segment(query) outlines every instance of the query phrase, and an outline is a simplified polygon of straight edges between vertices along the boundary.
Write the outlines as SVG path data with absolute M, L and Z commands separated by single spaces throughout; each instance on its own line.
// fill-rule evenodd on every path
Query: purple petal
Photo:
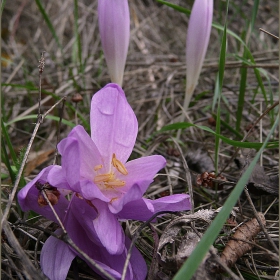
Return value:
M 61 166 L 59 166 L 55 165 L 49 172 L 47 179 L 47 180 L 51 185 L 61 189 L 64 195 L 68 194 L 71 190 L 66 178 L 65 173 Z M 64 192 L 68 189 L 68 193 Z
M 59 152 L 62 156 L 62 168 L 64 176 L 67 178 L 67 181 L 73 191 L 80 192 L 80 183 L 79 185 L 81 175 L 80 174 L 80 160 L 79 145 L 78 141 L 74 138 L 68 136 L 68 137 L 62 140 L 58 145 L 58 150 Z
M 78 142 L 79 158 L 76 158 L 77 161 L 79 159 L 80 168 L 80 175 L 85 178 L 90 179 L 92 180 L 94 175 L 94 167 L 98 165 L 103 164 L 104 166 L 104 163 L 101 157 L 100 153 L 98 149 L 88 134 L 84 129 L 82 126 L 78 125 L 71 131 L 68 137 L 75 138 Z
M 110 212 L 106 203 L 101 202 L 98 200 L 91 201 L 98 210 L 98 217 L 95 219 L 93 221 L 94 228 L 102 244 L 107 250 L 111 254 L 121 254 L 124 249 L 124 233 L 122 228 L 116 216 Z
M 98 245 L 102 245 L 97 234 L 93 225 L 93 220 L 97 218 L 98 214 L 98 209 L 88 201 L 82 198 L 78 198 L 77 196 L 73 196 L 70 203 L 71 205 L 71 212 L 68 212 L 70 216 L 74 216 L 77 220 L 79 224 L 80 225 L 74 226 L 78 228 L 82 227 L 85 231 L 89 239 L 93 242 Z M 78 230 L 74 228 L 72 222 L 73 218 L 71 219 L 70 220 L 68 215 L 67 218 L 67 222 L 68 220 L 67 228 L 68 230 L 70 226 L 70 231 L 74 231 Z
M 36 178 L 35 178 L 19 191 L 18 196 L 18 200 L 19 204 L 23 211 L 33 210 L 37 213 L 42 215 L 48 219 L 57 222 L 57 220 L 54 215 L 52 209 L 48 205 L 44 206 L 40 206 L 38 203 L 38 198 L 41 192 L 36 188 L 35 183 L 40 180 L 40 183 L 44 183 L 48 182 L 48 175 L 51 170 L 54 166 L 49 166 L 41 171 Z M 53 205 L 54 209 L 62 221 L 63 219 L 69 203 L 65 197 L 61 194 L 58 200 L 57 204 Z M 59 188 L 58 191 L 62 192 Z
M 164 157 L 157 155 L 152 155 L 154 156 L 143 157 L 127 162 L 125 166 L 127 168 L 128 174 L 127 176 L 120 177 L 121 180 L 125 180 L 127 185 L 131 186 L 135 184 L 139 185 L 143 195 L 151 183 L 152 183 L 155 176 L 158 172 L 160 170 L 166 165 L 166 161 Z
M 91 138 L 98 148 L 104 160 L 107 170 L 109 170 L 113 153 L 115 153 L 118 160 L 125 163 L 130 155 L 134 146 L 138 130 L 138 123 L 135 115 L 132 109 L 126 99 L 123 90 L 116 84 L 108 84 L 94 95 L 92 99 L 90 116 L 91 130 Z
M 142 280 L 146 279 L 147 271 L 147 266 L 145 261 L 140 253 L 135 246 L 134 246 L 132 250 L 132 254 L 130 260 L 130 265 L 132 272 L 131 270 L 132 275 L 130 276 L 127 274 L 126 280 L 133 279 L 138 280 Z M 125 242 L 127 250 L 130 247 L 131 241 L 126 237 L 126 238 Z
M 93 227 L 90 221 L 86 226 L 83 220 L 86 219 L 90 220 L 90 217 L 83 218 L 90 215 L 92 210 L 83 206 L 81 201 L 79 202 L 76 201 L 77 203 L 75 207 L 71 208 L 74 211 L 70 211 L 65 222 L 66 224 L 66 229 L 70 237 L 77 246 L 105 270 L 117 279 L 121 279 L 121 275 L 126 257 L 127 250 L 123 250 L 123 253 L 119 255 L 113 255 L 109 253 L 95 237 L 96 233 L 92 229 Z M 91 268 L 98 273 L 100 272 L 78 253 L 77 254 L 83 259 L 84 259 Z M 140 263 L 141 261 L 141 256 L 139 257 L 137 253 L 133 250 L 132 255 L 133 259 L 135 254 L 137 259 L 137 256 Z M 79 207 L 83 210 L 81 212 L 77 212 L 77 207 Z M 111 230 L 111 227 L 107 227 L 105 232 Z
M 127 0 L 116 1 L 106 0 L 98 0 L 98 11 L 99 29 L 101 37 L 101 41 L 110 76 L 113 83 L 116 83 L 122 86 L 123 76 L 124 70 L 128 49 L 129 44 L 130 26 L 130 18 L 128 2 Z
M 123 207 L 125 204 L 131 202 L 129 201 L 134 201 L 142 198 L 143 193 L 142 192 L 138 184 L 134 184 L 136 185 L 131 186 L 129 192 L 125 193 L 124 193 L 121 195 L 116 199 L 112 200 L 113 201 L 109 203 L 108 206 L 111 212 L 115 214 L 121 211 Z
M 86 232 L 89 238 L 95 243 L 100 246 L 104 246 L 110 254 L 121 254 L 124 249 L 124 234 L 122 229 L 118 221 L 116 216 L 111 213 L 108 208 L 107 204 L 97 199 L 87 203 L 84 199 L 80 199 L 74 196 L 71 201 L 71 212 L 76 218 L 78 222 Z
M 100 190 L 92 181 L 88 180 L 82 180 L 81 178 L 80 183 L 80 192 L 85 199 L 91 200 L 95 199 L 99 199 L 106 202 L 109 202 L 111 199 L 103 194 Z
M 117 199 L 113 200 L 109 205 L 109 209 L 110 209 L 112 213 L 118 213 L 123 207 L 126 203 L 140 199 L 141 199 L 146 190 L 153 181 L 154 176 L 156 175 L 158 171 L 164 167 L 166 163 L 166 159 L 161 156 L 155 155 L 151 156 L 139 158 L 126 163 L 125 168 L 126 166 L 129 175 L 120 175 L 118 179 L 123 180 L 127 183 L 122 189 L 122 191 L 124 194 Z
M 62 280 L 66 279 L 69 270 L 72 262 L 76 255 L 69 247 L 66 243 L 56 238 L 51 236 L 46 241 L 42 249 L 41 254 L 40 261 L 41 267 L 44 273 L 49 279 L 54 280 Z M 64 232 L 60 229 L 55 232 L 57 234 L 61 234 Z
M 145 199 L 145 198 L 135 201 L 126 204 L 122 210 L 118 214 L 119 219 L 129 219 L 145 221 L 149 219 L 153 214 L 163 211 L 174 211 L 174 212 L 178 211 L 191 210 L 190 196 L 186 194 L 176 194 L 174 195 L 164 197 L 154 200 Z

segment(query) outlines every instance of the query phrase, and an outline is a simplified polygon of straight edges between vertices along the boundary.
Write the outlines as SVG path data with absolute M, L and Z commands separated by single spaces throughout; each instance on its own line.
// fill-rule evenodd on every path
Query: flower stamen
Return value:
M 113 153 L 112 160 L 112 164 L 121 174 L 126 175 L 128 174 L 128 172 L 126 168 L 121 161 L 119 161 L 116 157 L 115 153 Z
M 95 176 L 94 181 L 96 183 L 104 182 L 108 182 L 114 179 L 114 174 L 110 173 L 105 173 L 107 174 L 103 174 L 97 175 Z
M 121 187 L 125 185 L 125 181 L 122 181 L 117 179 L 117 180 L 106 182 L 105 183 L 106 186 L 111 187 Z
M 103 165 L 101 163 L 100 165 L 96 165 L 94 168 L 95 171 L 97 171 L 103 168 Z

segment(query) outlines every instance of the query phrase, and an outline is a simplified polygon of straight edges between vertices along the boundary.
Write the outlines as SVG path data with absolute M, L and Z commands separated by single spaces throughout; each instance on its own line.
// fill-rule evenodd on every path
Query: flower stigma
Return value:
M 128 175 L 128 172 L 126 168 L 123 163 L 119 160 L 117 158 L 115 154 L 116 153 L 113 153 L 112 158 L 110 171 L 107 173 L 103 173 L 99 174 L 99 170 L 103 169 L 103 164 L 97 165 L 94 168 L 97 174 L 94 178 L 94 183 L 102 190 L 106 190 L 113 189 L 125 186 L 126 182 L 123 180 L 118 179 L 116 175 L 116 171 L 123 175 Z

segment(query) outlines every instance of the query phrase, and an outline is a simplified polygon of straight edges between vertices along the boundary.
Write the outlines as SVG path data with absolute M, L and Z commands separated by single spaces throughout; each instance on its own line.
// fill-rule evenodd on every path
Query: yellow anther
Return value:
M 128 174 L 128 172 L 124 165 L 123 166 L 122 162 L 117 159 L 115 153 L 113 153 L 112 162 L 112 164 L 121 174 L 126 175 Z
M 106 173 L 108 174 L 104 174 L 96 175 L 94 179 L 94 182 L 97 183 L 103 182 L 107 182 L 113 179 L 114 177 L 115 176 L 111 173 Z
M 97 171 L 103 168 L 103 165 L 101 163 L 100 165 L 96 165 L 94 168 L 95 171 Z
M 110 181 L 105 183 L 106 186 L 111 187 L 121 187 L 125 185 L 125 181 L 117 180 L 113 180 L 115 181 Z

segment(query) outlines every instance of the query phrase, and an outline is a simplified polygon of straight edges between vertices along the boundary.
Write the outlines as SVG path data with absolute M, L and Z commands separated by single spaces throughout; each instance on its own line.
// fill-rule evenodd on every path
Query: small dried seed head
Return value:
M 38 68 L 39 68 L 39 73 L 42 74 L 44 70 L 45 64 L 45 56 L 44 58 L 45 51 L 43 51 L 41 55 L 41 59 L 40 57 Z
M 83 98 L 81 94 L 79 93 L 75 93 L 72 97 L 72 101 L 76 103 L 77 103 L 83 100 Z

